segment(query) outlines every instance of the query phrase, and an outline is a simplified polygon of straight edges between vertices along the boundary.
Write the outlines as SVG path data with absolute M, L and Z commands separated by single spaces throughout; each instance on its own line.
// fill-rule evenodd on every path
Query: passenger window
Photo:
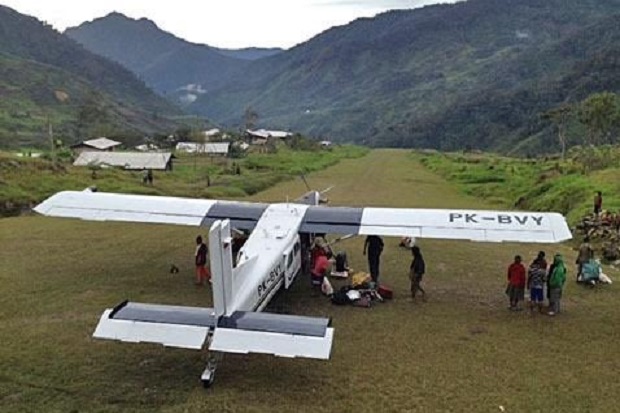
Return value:
M 293 254 L 291 253 L 289 253 L 288 258 L 287 264 L 287 268 L 290 268 L 292 266 L 293 262 Z

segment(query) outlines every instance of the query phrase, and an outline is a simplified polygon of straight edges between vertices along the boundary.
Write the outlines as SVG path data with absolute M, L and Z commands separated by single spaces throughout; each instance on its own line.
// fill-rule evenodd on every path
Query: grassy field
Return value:
M 281 144 L 276 154 L 251 153 L 241 159 L 219 158 L 179 153 L 174 161 L 173 171 L 154 171 L 154 185 L 142 185 L 143 172 L 122 170 L 118 168 L 95 169 L 96 179 L 92 177 L 93 169 L 86 167 L 73 167 L 69 158 L 55 164 L 47 159 L 21 158 L 6 152 L 0 152 L 0 216 L 16 215 L 31 204 L 39 202 L 60 190 L 80 190 L 93 185 L 102 191 L 154 195 L 161 195 L 206 198 L 227 198 L 242 197 L 254 194 L 286 179 L 299 179 L 300 174 L 319 170 L 338 163 L 341 159 L 361 157 L 368 151 L 364 148 L 350 145 L 336 146 L 328 150 L 303 151 L 291 149 Z
M 509 158 L 487 154 L 465 153 L 415 153 L 413 156 L 429 168 L 452 182 L 456 183 L 465 194 L 484 198 L 490 204 L 499 208 L 516 207 L 523 209 L 545 211 L 556 211 L 565 215 L 572 224 L 579 222 L 583 216 L 592 212 L 592 204 L 595 191 L 602 191 L 604 200 L 603 209 L 620 213 L 620 145 L 594 148 L 572 148 L 564 162 L 558 159 L 533 159 Z
M 206 354 L 145 344 L 129 344 L 95 340 L 90 337 L 103 309 L 128 298 L 134 301 L 201 306 L 211 304 L 209 289 L 193 286 L 192 256 L 197 229 L 161 226 L 86 222 L 30 216 L 0 220 L 0 338 L 0 411 L 5 412 L 267 412 L 500 412 L 500 405 L 507 412 L 618 412 L 620 358 L 619 293 L 616 285 L 585 290 L 573 282 L 574 268 L 570 268 L 562 315 L 555 317 L 508 312 L 504 288 L 505 269 L 516 252 L 530 259 L 543 247 L 550 255 L 560 250 L 571 264 L 575 256 L 570 247 L 419 240 L 428 266 L 424 285 L 429 293 L 428 303 L 412 303 L 407 300 L 410 253 L 397 247 L 398 239 L 386 238 L 381 280 L 395 290 L 395 300 L 368 309 L 332 306 L 325 297 L 312 295 L 307 280 L 299 279 L 292 290 L 280 296 L 272 305 L 281 311 L 314 316 L 332 316 L 336 333 L 330 362 L 257 356 L 226 355 L 220 366 L 214 387 L 204 391 L 199 380 Z M 463 196 L 456 187 L 424 168 L 407 151 L 379 150 L 359 159 L 350 159 L 307 177 L 316 189 L 336 185 L 329 195 L 332 204 L 410 207 L 490 207 L 479 197 Z M 278 201 L 306 191 L 301 181 L 291 179 L 256 195 L 252 199 Z M 366 269 L 361 237 L 339 243 L 337 250 L 347 250 L 352 268 Z M 181 267 L 179 275 L 167 272 L 171 262 Z M 619 273 L 604 268 L 617 281 Z

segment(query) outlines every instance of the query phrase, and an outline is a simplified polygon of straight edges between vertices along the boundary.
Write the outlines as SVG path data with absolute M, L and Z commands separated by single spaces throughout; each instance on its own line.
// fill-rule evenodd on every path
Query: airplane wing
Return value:
M 571 239 L 572 235 L 564 217 L 558 213 L 445 209 L 434 209 L 308 206 L 303 219 L 300 231 L 308 233 L 330 233 L 391 236 L 412 236 L 418 238 L 461 239 L 467 240 L 499 242 L 503 241 L 555 243 Z M 269 204 L 260 203 L 223 201 L 174 197 L 148 196 L 93 192 L 87 191 L 60 191 L 33 209 L 37 212 L 48 216 L 82 218 L 80 219 L 173 224 L 196 226 L 209 226 L 218 219 L 230 219 L 233 227 L 252 230 Z
M 556 243 L 571 239 L 572 235 L 564 217 L 559 213 L 445 209 L 372 208 L 326 207 L 309 206 L 304 217 L 300 231 L 310 233 L 330 233 L 395 236 L 412 236 L 418 238 L 458 239 L 496 242 L 507 241 L 541 243 Z
M 174 197 L 153 196 L 93 192 L 88 190 L 83 191 L 65 191 L 57 193 L 35 207 L 35 211 L 43 215 L 57 217 L 78 218 L 86 220 L 154 223 L 209 227 L 213 222 L 223 219 L 230 219 L 232 225 L 236 228 L 247 230 L 252 230 L 268 205 L 260 203 L 222 201 Z

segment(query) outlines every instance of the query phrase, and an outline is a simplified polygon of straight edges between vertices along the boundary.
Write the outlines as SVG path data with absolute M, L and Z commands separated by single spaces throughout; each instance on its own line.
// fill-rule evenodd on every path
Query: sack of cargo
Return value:
M 324 277 L 323 280 L 321 287 L 321 289 L 322 293 L 328 296 L 331 296 L 334 292 L 333 288 L 330 282 L 327 277 Z
M 372 301 L 370 297 L 366 296 L 363 296 L 359 299 L 352 302 L 353 306 L 368 308 L 371 307 L 372 303 Z
M 393 290 L 390 288 L 384 285 L 379 285 L 378 289 L 377 290 L 378 294 L 384 299 L 392 299 L 393 297 Z
M 358 272 L 358 273 L 353 274 L 351 283 L 353 287 L 355 287 L 360 286 L 371 281 L 371 277 L 370 274 L 362 272 Z

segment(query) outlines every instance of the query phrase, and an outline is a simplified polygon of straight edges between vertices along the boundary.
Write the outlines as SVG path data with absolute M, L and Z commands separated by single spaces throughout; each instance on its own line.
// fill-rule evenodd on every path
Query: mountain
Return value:
M 65 34 L 80 43 L 93 52 L 109 58 L 120 63 L 138 75 L 149 85 L 161 94 L 179 99 L 185 103 L 190 103 L 198 96 L 221 86 L 253 60 L 279 53 L 282 49 L 270 49 L 250 48 L 237 50 L 231 49 L 221 49 L 188 42 L 160 29 L 155 23 L 145 18 L 137 20 L 129 18 L 119 13 L 112 13 L 106 16 L 66 30 Z
M 178 126 L 178 121 L 168 120 L 167 116 L 179 116 L 183 112 L 146 87 L 135 75 L 118 64 L 85 50 L 82 46 L 32 17 L 26 16 L 0 5 L 0 121 L 0 146 L 16 146 L 25 144 L 40 145 L 43 139 L 47 139 L 47 124 L 51 122 L 57 137 L 71 141 L 97 134 L 126 134 L 142 135 L 146 133 L 167 132 Z
M 391 11 L 328 30 L 308 41 L 282 53 L 251 62 L 220 88 L 201 96 L 190 106 L 191 110 L 223 123 L 238 124 L 248 107 L 257 113 L 261 126 L 288 129 L 341 141 L 352 141 L 377 146 L 429 147 L 445 149 L 470 147 L 511 151 L 525 139 L 538 134 L 528 150 L 543 147 L 552 136 L 550 125 L 540 122 L 540 112 L 560 103 L 602 90 L 619 91 L 613 69 L 617 67 L 620 0 L 470 0 L 448 5 L 435 5 L 413 10 Z

